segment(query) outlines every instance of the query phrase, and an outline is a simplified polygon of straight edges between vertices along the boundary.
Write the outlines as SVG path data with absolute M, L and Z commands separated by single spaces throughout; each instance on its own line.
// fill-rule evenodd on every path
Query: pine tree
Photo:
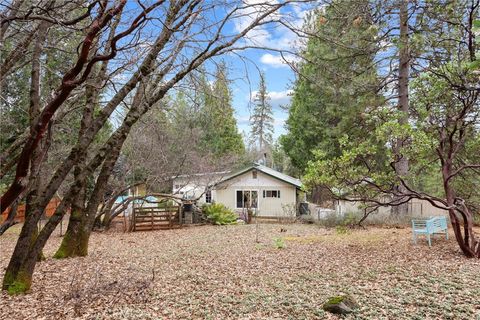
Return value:
M 231 91 L 229 87 L 229 83 L 226 66 L 222 63 L 217 68 L 213 85 L 212 87 L 206 82 L 202 85 L 204 92 L 204 105 L 202 109 L 203 117 L 201 124 L 203 133 L 200 142 L 204 149 L 209 151 L 218 157 L 233 155 L 244 155 L 245 149 L 242 137 L 238 130 L 233 108 Z
M 257 151 L 261 154 L 263 154 L 270 150 L 273 142 L 273 136 L 274 128 L 273 123 L 274 121 L 272 107 L 269 102 L 270 98 L 267 91 L 264 73 L 260 73 L 260 80 L 259 89 L 254 98 L 254 107 L 253 112 L 250 118 L 251 128 L 251 137 L 252 143 L 258 148 Z
M 348 139 L 360 137 L 370 130 L 362 120 L 362 115 L 370 109 L 383 102 L 377 93 L 378 78 L 374 66 L 375 38 L 377 31 L 369 15 L 369 3 L 365 0 L 352 1 L 338 0 L 312 14 L 306 21 L 306 28 L 314 35 L 308 41 L 303 55 L 305 61 L 299 65 L 299 75 L 293 89 L 292 102 L 286 124 L 287 134 L 281 137 L 280 142 L 292 161 L 293 165 L 303 172 L 308 162 L 314 158 L 313 150 L 319 149 L 330 157 L 336 157 L 340 152 L 340 138 L 347 137 Z

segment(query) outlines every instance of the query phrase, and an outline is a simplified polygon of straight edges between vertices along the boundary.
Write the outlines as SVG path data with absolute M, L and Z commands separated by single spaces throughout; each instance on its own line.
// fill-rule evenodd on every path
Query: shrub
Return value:
M 304 214 L 305 215 L 300 215 L 298 219 L 299 222 L 302 223 L 308 224 L 312 224 L 316 222 L 314 217 L 312 215 L 308 215 Z
M 362 216 L 361 213 L 354 213 L 352 212 L 342 215 L 335 212 L 332 212 L 325 215 L 320 219 L 318 220 L 318 224 L 319 224 L 325 227 L 330 228 L 339 226 L 348 227 L 352 226 L 358 223 Z
M 348 227 L 347 227 L 343 225 L 339 225 L 335 227 L 336 233 L 340 235 L 345 234 L 347 234 L 349 232 Z
M 205 205 L 203 206 L 202 210 L 209 220 L 213 223 L 219 225 L 226 225 L 235 224 L 237 220 L 237 216 L 234 212 L 223 205 L 224 204 L 216 203 L 215 204 Z
M 157 207 L 159 208 L 163 208 L 172 207 L 177 205 L 174 201 L 169 199 L 170 200 L 163 200 L 157 203 Z
M 475 226 L 480 226 L 480 213 L 476 213 L 478 214 L 474 214 L 473 218 L 473 222 Z
M 274 239 L 274 244 L 275 248 L 280 249 L 282 249 L 286 247 L 285 243 L 283 238 L 274 238 L 273 241 Z

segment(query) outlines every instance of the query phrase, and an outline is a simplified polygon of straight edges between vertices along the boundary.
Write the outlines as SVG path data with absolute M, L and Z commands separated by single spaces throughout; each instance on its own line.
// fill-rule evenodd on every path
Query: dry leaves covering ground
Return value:
M 424 242 L 412 246 L 410 229 L 370 229 L 341 234 L 312 225 L 266 225 L 258 225 L 259 244 L 255 242 L 257 230 L 256 225 L 219 227 L 213 226 L 190 227 L 179 230 L 130 233 L 97 233 L 92 236 L 89 257 L 61 260 L 48 259 L 37 266 L 31 294 L 11 297 L 2 292 L 0 299 L 0 319 L 285 319 L 337 319 L 337 316 L 322 312 L 321 305 L 328 296 L 349 293 L 355 297 L 362 308 L 346 319 L 480 319 L 480 262 L 463 258 L 453 240 L 435 239 L 431 249 Z M 14 230 L 0 238 L 0 266 L 3 270 L 12 251 L 16 235 Z M 61 240 L 55 235 L 48 243 L 45 254 L 51 257 Z M 283 237 L 286 246 L 277 250 L 273 239 Z M 288 232 L 280 232 L 280 228 L 286 228 Z

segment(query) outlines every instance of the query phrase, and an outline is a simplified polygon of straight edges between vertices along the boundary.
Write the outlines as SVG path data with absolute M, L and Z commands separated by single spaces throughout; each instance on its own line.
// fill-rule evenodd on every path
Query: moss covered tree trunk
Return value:
M 84 210 L 81 208 L 72 209 L 67 230 L 60 245 L 60 246 L 54 256 L 54 257 L 59 259 L 71 257 L 84 256 L 88 255 L 88 244 L 90 233 L 88 226 L 86 222 Z
M 72 201 L 72 195 L 79 191 L 73 187 L 71 194 L 66 194 L 67 201 L 62 201 L 53 215 L 39 233 L 37 231 L 37 225 L 42 213 L 48 202 L 44 199 L 35 203 L 34 209 L 27 216 L 21 231 L 4 276 L 2 285 L 2 289 L 7 291 L 11 294 L 23 293 L 29 290 L 31 286 L 34 269 L 38 258 L 49 237 L 58 225 L 62 218 L 67 207 L 67 203 Z
M 59 259 L 71 257 L 84 256 L 88 255 L 88 242 L 90 233 L 88 230 L 88 224 L 86 214 L 85 202 L 87 181 L 86 175 L 81 172 L 86 170 L 86 161 L 84 156 L 83 156 L 80 163 L 74 168 L 74 176 L 75 182 L 81 191 L 76 194 L 71 204 L 71 213 L 69 219 L 67 230 L 62 240 L 61 245 L 53 257 Z
M 9 294 L 13 295 L 27 292 L 31 288 L 33 273 L 35 265 L 36 259 L 29 258 L 28 260 L 10 260 L 16 265 L 9 267 L 5 273 L 3 281 L 2 289 L 7 291 Z
M 38 235 L 37 224 L 42 212 L 38 210 L 34 210 L 27 213 L 23 228 L 21 231 L 15 248 L 9 263 L 5 272 L 2 285 L 2 289 L 7 291 L 11 294 L 23 293 L 29 290 L 31 285 L 33 272 L 36 263 L 41 254 L 41 248 L 36 250 L 34 245 Z
M 54 257 L 59 259 L 71 257 L 84 256 L 88 255 L 88 242 L 90 233 L 87 231 L 86 210 L 85 205 L 87 190 L 88 175 L 84 174 L 87 170 L 87 154 L 83 153 L 79 159 L 78 163 L 74 167 L 73 173 L 75 184 L 79 187 L 81 191 L 75 195 L 71 205 L 71 212 L 67 229 L 61 244 Z M 87 81 L 85 88 L 85 106 L 83 110 L 78 137 L 79 142 L 86 133 L 88 127 L 92 125 L 93 119 L 93 112 L 98 106 L 99 91 L 91 81 Z M 102 70 L 97 74 L 99 78 L 103 77 Z
M 82 185 L 82 192 L 78 194 L 72 204 L 72 210 L 67 231 L 60 246 L 55 255 L 56 258 L 63 258 L 81 256 L 86 256 L 88 253 L 88 243 L 97 215 L 97 211 L 103 197 L 110 175 L 117 160 L 124 142 L 133 125 L 147 109 L 143 103 L 143 85 L 140 83 L 140 88 L 134 97 L 132 107 L 139 107 L 137 111 L 129 114 L 122 125 L 106 144 L 108 147 L 109 152 L 104 161 L 92 192 L 88 194 L 88 203 L 85 205 L 87 197 L 86 190 L 86 177 L 84 173 L 87 168 L 84 158 L 76 167 L 74 173 L 76 185 Z

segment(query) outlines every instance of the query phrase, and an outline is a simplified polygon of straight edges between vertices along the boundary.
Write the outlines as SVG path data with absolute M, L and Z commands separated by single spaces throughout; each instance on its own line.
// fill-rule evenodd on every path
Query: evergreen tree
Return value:
M 250 118 L 251 128 L 251 138 L 252 142 L 257 148 L 261 155 L 271 149 L 273 141 L 273 134 L 274 130 L 273 123 L 274 121 L 272 107 L 269 102 L 270 98 L 267 91 L 265 80 L 265 73 L 260 73 L 260 80 L 259 89 L 254 98 L 254 107 L 253 112 Z
M 333 2 L 324 9 L 320 9 L 307 18 L 306 27 L 314 36 L 309 39 L 303 55 L 305 61 L 299 67 L 299 75 L 293 89 L 294 93 L 286 125 L 288 133 L 280 138 L 281 144 L 294 165 L 303 173 L 308 162 L 314 158 L 312 150 L 319 149 L 330 157 L 334 157 L 340 153 L 339 139 L 345 136 L 349 139 L 360 137 L 369 130 L 363 120 L 363 114 L 383 102 L 376 93 L 378 81 L 374 63 L 376 28 L 371 21 L 368 1 L 364 0 L 352 1 L 341 0 Z
M 238 131 L 237 125 L 232 104 L 232 98 L 225 64 L 220 64 L 216 70 L 215 79 L 212 87 L 205 80 L 202 90 L 204 90 L 204 105 L 202 109 L 203 119 L 201 122 L 203 131 L 200 143 L 205 150 L 210 152 L 219 157 L 231 155 L 243 155 L 245 151 L 245 147 L 243 141 L 242 136 Z

